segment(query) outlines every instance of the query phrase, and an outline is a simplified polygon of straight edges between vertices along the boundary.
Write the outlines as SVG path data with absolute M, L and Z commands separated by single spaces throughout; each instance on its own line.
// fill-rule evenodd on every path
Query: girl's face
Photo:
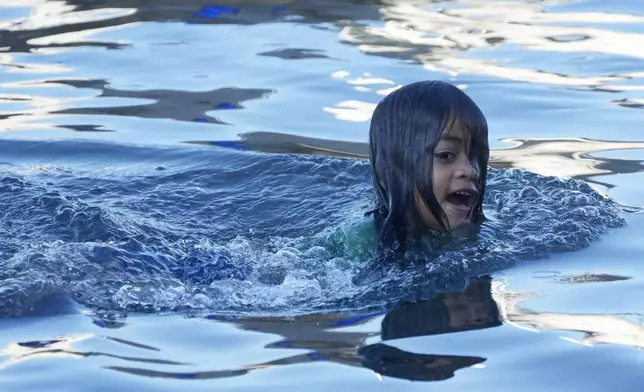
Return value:
M 475 163 L 468 158 L 469 135 L 461 129 L 456 128 L 443 133 L 434 150 L 433 159 L 433 180 L 432 189 L 437 201 L 447 217 L 446 225 L 448 230 L 454 229 L 469 221 L 478 193 L 478 170 Z M 424 204 L 420 202 L 421 212 L 431 228 L 438 230 L 443 229 L 439 222 Z

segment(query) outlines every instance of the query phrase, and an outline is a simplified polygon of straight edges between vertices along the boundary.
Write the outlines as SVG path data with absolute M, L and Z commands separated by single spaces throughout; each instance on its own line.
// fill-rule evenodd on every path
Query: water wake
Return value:
M 141 158 L 134 164 L 116 160 L 110 167 L 83 164 L 39 166 L 25 164 L 6 164 L 0 176 L 0 198 L 4 212 L 0 222 L 4 235 L 0 240 L 0 315 L 22 315 L 48 297 L 62 294 L 95 311 L 122 312 L 155 312 L 195 310 L 252 313 L 265 312 L 292 313 L 377 307 L 406 298 L 420 298 L 460 283 L 468 276 L 499 271 L 523 260 L 547 257 L 553 252 L 572 251 L 587 247 L 610 230 L 626 224 L 619 205 L 597 193 L 586 182 L 542 176 L 520 170 L 491 170 L 484 209 L 489 220 L 480 228 L 467 228 L 453 237 L 439 236 L 428 240 L 423 251 L 409 251 L 402 264 L 377 264 L 375 232 L 369 219 L 363 216 L 371 201 L 368 163 L 362 160 L 232 152 L 215 150 L 155 151 L 134 148 L 126 155 Z

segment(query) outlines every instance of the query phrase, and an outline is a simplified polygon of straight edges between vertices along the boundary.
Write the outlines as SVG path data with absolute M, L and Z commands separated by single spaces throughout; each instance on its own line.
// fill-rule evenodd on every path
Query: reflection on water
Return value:
M 479 83 L 521 82 L 600 95 L 606 104 L 629 109 L 641 107 L 644 75 L 636 66 L 644 57 L 642 47 L 631 43 L 642 41 L 644 17 L 633 14 L 593 11 L 573 12 L 569 8 L 557 9 L 569 2 L 541 3 L 471 1 L 467 2 L 367 1 L 335 0 L 331 1 L 237 0 L 220 5 L 205 1 L 192 1 L 179 4 L 169 1 L 149 2 L 132 0 L 100 1 L 69 0 L 65 2 L 35 2 L 30 16 L 2 22 L 0 65 L 6 74 L 22 75 L 35 72 L 45 77 L 2 81 L 0 96 L 0 129 L 13 131 L 50 126 L 84 132 L 121 131 L 115 126 L 101 123 L 106 118 L 168 119 L 202 124 L 205 133 L 209 126 L 234 125 L 237 121 L 218 118 L 219 110 L 243 109 L 245 116 L 255 116 L 255 109 L 245 109 L 244 101 L 283 99 L 285 86 L 277 82 L 268 88 L 234 87 L 221 78 L 219 87 L 187 90 L 169 88 L 115 87 L 107 74 L 104 78 L 65 77 L 74 72 L 74 64 L 47 61 L 47 55 L 91 48 L 108 50 L 100 56 L 120 62 L 109 52 L 141 51 L 152 45 L 187 46 L 191 41 L 178 35 L 174 41 L 150 43 L 138 36 L 130 41 L 92 38 L 118 28 L 132 28 L 143 22 L 162 22 L 167 24 L 255 26 L 268 23 L 308 25 L 337 32 L 340 42 L 368 55 L 404 61 L 412 70 L 415 64 L 437 73 L 467 89 Z M 565 137 L 535 137 L 523 134 L 495 139 L 494 127 L 490 138 L 513 145 L 492 150 L 492 167 L 520 167 L 542 174 L 581 178 L 607 189 L 613 185 L 592 179 L 597 175 L 635 173 L 642 171 L 640 161 L 593 157 L 594 152 L 642 148 L 643 142 L 635 140 L 602 140 L 570 134 Z M 366 124 L 377 101 L 400 86 L 401 81 L 365 73 L 356 76 L 342 69 L 345 59 L 330 55 L 328 49 L 299 47 L 267 39 L 263 49 L 253 54 L 259 63 L 270 57 L 290 62 L 333 61 L 337 71 L 327 74 L 328 82 L 339 81 L 361 95 L 344 98 L 348 91 L 338 90 L 337 101 L 318 108 L 341 125 L 351 121 Z M 288 132 L 242 129 L 237 138 L 210 136 L 202 139 L 177 136 L 178 141 L 268 152 L 316 154 L 363 158 L 368 153 L 364 142 L 333 137 L 314 137 Z M 194 78 L 217 76 L 217 52 L 204 58 L 213 63 L 210 72 Z M 309 92 L 301 90 L 288 97 L 293 103 Z M 53 87 L 78 90 L 56 90 L 54 96 L 39 93 Z M 566 56 L 563 62 L 556 57 L 539 58 L 540 54 Z M 294 110 L 285 108 L 286 117 Z
M 628 108 L 635 108 L 640 109 L 644 108 L 644 99 L 633 99 L 623 98 L 625 99 L 621 99 L 612 101 L 612 102 L 617 104 L 620 106 Z
M 0 369 L 30 360 L 65 357 L 74 358 L 106 357 L 117 361 L 118 365 L 110 365 L 105 368 L 143 377 L 182 379 L 211 379 L 235 377 L 259 370 L 324 361 L 353 367 L 370 369 L 378 375 L 420 381 L 436 381 L 451 378 L 457 370 L 483 363 L 487 359 L 477 356 L 450 355 L 446 353 L 428 353 L 404 351 L 386 343 L 398 339 L 464 332 L 501 326 L 498 308 L 491 295 L 491 278 L 474 278 L 461 290 L 440 294 L 429 300 L 417 303 L 403 303 L 386 312 L 348 316 L 341 314 L 317 314 L 287 318 L 263 317 L 241 317 L 213 315 L 206 318 L 217 323 L 230 324 L 244 331 L 255 332 L 281 337 L 263 347 L 272 350 L 283 350 L 286 355 L 276 360 L 245 365 L 239 368 L 208 371 L 188 371 L 192 363 L 163 359 L 165 349 L 125 339 L 89 333 L 65 335 L 52 340 L 11 343 L 0 350 Z M 78 347 L 88 341 L 103 340 L 107 346 L 100 350 L 84 351 Z M 114 355 L 108 351 L 123 352 L 125 348 L 146 354 L 142 356 Z M 366 341 L 379 337 L 381 341 L 372 343 Z M 373 331 L 375 323 L 380 323 L 380 328 Z
M 584 283 L 605 282 L 609 282 L 622 281 L 627 280 L 632 278 L 623 276 L 608 274 L 582 274 L 580 275 L 576 275 L 566 276 L 559 279 L 563 282 L 572 283 Z
M 273 153 L 288 153 L 311 154 L 327 156 L 334 156 L 352 158 L 368 158 L 368 145 L 365 143 L 319 139 L 287 134 L 264 132 L 247 132 L 239 135 L 242 140 L 198 141 L 187 141 L 191 144 L 205 145 L 242 150 L 248 150 Z
M 589 54 L 593 53 L 644 58 L 644 50 L 630 43 L 643 39 L 641 34 L 620 32 L 589 26 L 593 24 L 624 23 L 644 23 L 644 17 L 611 13 L 587 12 L 583 13 L 547 12 L 545 5 L 519 2 L 492 2 L 481 0 L 459 3 L 453 7 L 443 8 L 440 3 L 433 6 L 415 2 L 397 1 L 381 9 L 382 16 L 387 22 L 383 27 L 363 26 L 346 26 L 341 35 L 346 41 L 359 46 L 363 52 L 378 55 L 388 55 L 397 58 L 410 58 L 422 64 L 427 68 L 447 71 L 456 74 L 481 75 L 509 80 L 556 85 L 597 87 L 614 81 L 630 79 L 632 74 L 592 76 L 577 76 L 573 74 L 505 65 L 507 61 L 466 57 L 461 54 L 467 51 L 480 51 L 503 45 L 510 45 L 534 51 Z
M 325 362 L 373 371 L 379 379 L 386 377 L 418 381 L 440 381 L 454 377 L 460 369 L 471 367 L 483 367 L 488 358 L 478 355 L 456 355 L 441 351 L 433 353 L 431 341 L 423 338 L 444 334 L 459 334 L 499 327 L 504 324 L 509 328 L 517 327 L 525 333 L 547 330 L 581 332 L 584 337 L 580 340 L 561 335 L 563 340 L 589 347 L 599 344 L 621 345 L 636 348 L 644 348 L 642 325 L 632 321 L 619 314 L 572 314 L 531 311 L 520 304 L 535 295 L 508 291 L 488 277 L 472 278 L 463 289 L 437 295 L 426 301 L 400 303 L 387 311 L 365 314 L 348 315 L 338 314 L 316 314 L 286 318 L 213 315 L 206 318 L 216 323 L 230 324 L 241 330 L 279 338 L 264 345 L 264 349 L 284 351 L 279 359 L 248 364 L 235 368 L 221 368 L 217 370 L 191 370 L 194 364 L 167 358 L 166 348 L 147 345 L 142 337 L 140 342 L 88 333 L 63 336 L 52 340 L 16 342 L 0 349 L 0 369 L 25 361 L 57 357 L 83 358 L 102 357 L 113 359 L 117 362 L 104 368 L 147 378 L 157 378 L 183 380 L 201 380 L 237 377 L 253 372 L 309 363 Z M 563 277 L 567 284 L 623 281 L 629 277 L 600 274 L 587 274 Z M 76 347 L 85 341 L 98 339 L 110 343 L 105 349 L 84 351 Z M 413 351 L 396 347 L 399 339 L 418 339 Z M 138 356 L 114 354 L 122 351 L 126 346 L 141 352 Z
M 510 147 L 491 150 L 490 166 L 494 168 L 523 168 L 539 174 L 581 179 L 605 188 L 610 188 L 614 186 L 592 178 L 600 175 L 636 173 L 642 171 L 642 165 L 640 161 L 599 157 L 592 156 L 592 154 L 608 151 L 644 149 L 644 142 L 623 142 L 582 138 L 543 138 L 539 139 L 520 138 L 502 139 L 502 141 L 514 144 Z M 188 143 L 244 150 L 249 150 L 274 153 L 295 153 L 368 159 L 368 147 L 367 143 L 347 142 L 311 138 L 293 135 L 264 132 L 250 132 L 239 135 L 241 140 L 211 141 L 189 141 Z
M 511 148 L 495 149 L 490 158 L 490 163 L 492 167 L 524 168 L 539 174 L 578 178 L 610 189 L 612 185 L 595 180 L 592 177 L 601 175 L 635 173 L 642 171 L 641 161 L 595 157 L 591 154 L 607 151 L 644 149 L 644 142 L 623 142 L 603 140 L 594 140 L 583 138 L 561 138 L 557 139 L 547 138 L 540 139 L 514 138 L 502 140 L 515 144 Z
M 224 122 L 205 113 L 212 111 L 244 108 L 241 103 L 246 100 L 263 98 L 272 90 L 259 89 L 223 88 L 211 91 L 197 92 L 165 90 L 122 90 L 108 87 L 106 82 L 101 80 L 55 80 L 47 83 L 61 84 L 81 88 L 100 90 L 99 98 L 119 98 L 148 101 L 148 104 L 113 107 L 75 108 L 59 110 L 52 113 L 128 116 L 146 118 L 168 118 L 181 121 L 189 121 L 223 123 Z
M 222 363 L 217 370 L 203 370 L 203 366 L 214 365 L 168 358 L 169 352 L 175 352 L 172 341 L 147 345 L 145 336 L 139 336 L 136 341 L 110 336 L 113 332 L 112 323 L 98 325 L 105 328 L 102 333 L 78 333 L 38 340 L 15 342 L 0 349 L 0 370 L 27 361 L 55 358 L 110 359 L 108 364 L 100 363 L 103 368 L 145 378 L 184 380 L 201 380 L 224 379 L 246 375 L 250 373 L 303 364 L 327 363 L 372 371 L 380 381 L 385 377 L 417 381 L 441 381 L 457 376 L 459 370 L 467 368 L 484 368 L 487 361 L 500 359 L 478 354 L 449 353 L 449 340 L 444 341 L 439 350 L 433 349 L 432 336 L 455 334 L 455 339 L 471 332 L 498 328 L 517 328 L 528 340 L 533 332 L 544 331 L 574 332 L 583 334 L 582 340 L 560 335 L 561 339 L 580 346 L 582 350 L 599 344 L 620 345 L 639 349 L 644 348 L 642 324 L 629 320 L 634 315 L 612 314 L 573 314 L 532 311 L 523 303 L 536 294 L 508 291 L 503 283 L 486 277 L 473 278 L 461 289 L 439 294 L 425 301 L 399 303 L 386 311 L 364 314 L 315 314 L 284 318 L 212 315 L 205 318 L 217 324 L 227 324 L 250 334 L 259 333 L 272 340 L 262 346 L 265 351 L 279 352 L 279 358 L 263 362 L 250 362 L 242 366 L 228 368 Z M 611 284 L 629 279 L 629 277 L 606 274 L 585 274 L 558 277 L 556 273 L 546 278 L 572 283 Z M 414 350 L 397 347 L 402 338 L 413 343 Z M 99 344 L 100 349 L 81 349 Z M 470 349 L 480 352 L 475 346 Z
M 214 321 L 231 323 L 240 329 L 281 336 L 280 340 L 267 344 L 265 349 L 282 349 L 305 353 L 284 357 L 273 361 L 253 364 L 236 369 L 187 373 L 177 373 L 130 367 L 112 367 L 112 369 L 143 376 L 185 379 L 203 379 L 232 377 L 263 369 L 321 361 L 350 366 L 370 369 L 380 376 L 384 376 L 419 381 L 436 381 L 451 378 L 457 370 L 483 363 L 487 359 L 476 356 L 465 356 L 408 352 L 386 344 L 390 340 L 469 331 L 501 326 L 498 308 L 491 295 L 491 278 L 484 277 L 472 279 L 463 291 L 444 293 L 426 301 L 414 303 L 404 303 L 384 313 L 360 315 L 349 317 L 339 314 L 310 315 L 284 319 L 267 317 L 241 318 L 226 316 L 209 316 Z M 370 330 L 369 324 L 380 321 L 380 332 Z M 368 344 L 367 340 L 380 336 L 381 342 Z
M 500 306 L 503 318 L 514 325 L 536 332 L 540 330 L 565 331 L 578 332 L 583 335 L 583 339 L 573 339 L 569 337 L 562 337 L 562 339 L 590 347 L 600 344 L 620 345 L 640 349 L 644 349 L 644 326 L 641 322 L 643 315 L 638 313 L 574 314 L 534 311 L 521 303 L 530 298 L 535 294 L 517 293 L 500 291 L 494 294 L 494 298 Z M 631 279 L 631 277 L 603 274 L 583 274 L 557 278 L 569 284 L 589 284 L 617 282 Z
M 0 350 L 0 357 L 6 357 L 5 361 L 0 363 L 0 370 L 8 366 L 13 365 L 27 360 L 57 358 L 65 357 L 72 358 L 106 357 L 121 360 L 148 364 L 163 365 L 185 365 L 185 363 L 175 361 L 141 357 L 130 357 L 112 354 L 106 352 L 86 351 L 81 351 L 73 346 L 81 344 L 85 341 L 98 338 L 93 334 L 80 334 L 78 335 L 70 335 L 47 341 L 34 341 L 13 343 Z M 102 337 L 106 340 L 124 345 L 133 346 L 141 349 L 158 351 L 158 349 L 150 348 L 137 343 L 109 337 Z
M 138 0 L 94 1 L 69 0 L 64 2 L 36 2 L 29 17 L 5 21 L 0 41 L 3 52 L 0 64 L 7 71 L 21 72 L 31 68 L 39 69 L 48 54 L 76 48 L 100 47 L 106 49 L 143 50 L 147 43 L 101 40 L 90 37 L 114 28 L 131 27 L 143 22 L 255 25 L 274 22 L 306 24 L 325 29 L 330 24 L 337 30 L 342 43 L 357 47 L 361 53 L 400 60 L 442 73 L 447 77 L 482 76 L 499 81 L 515 81 L 616 93 L 642 90 L 642 72 L 615 70 L 603 59 L 615 55 L 620 65 L 627 59 L 644 59 L 644 49 L 630 43 L 642 41 L 642 34 L 609 29 L 603 26 L 636 25 L 644 23 L 644 17 L 626 14 L 599 12 L 558 12 L 552 4 L 476 1 L 446 3 L 420 2 L 407 0 L 383 1 L 313 0 L 295 2 L 287 0 L 237 0 L 218 5 L 205 1 L 176 2 L 164 1 L 150 2 Z M 167 98 L 172 90 L 161 90 L 155 94 L 151 92 L 144 98 L 158 101 L 158 108 L 170 109 L 167 115 L 154 107 L 154 118 L 166 118 L 184 121 L 200 121 L 213 106 L 204 103 L 212 98 L 210 92 L 175 94 L 176 100 Z M 370 100 L 341 100 L 333 106 L 322 108 L 341 120 L 354 118 L 345 113 L 358 113 L 360 121 L 368 120 L 377 96 L 392 90 L 389 86 L 381 88 Z M 256 52 L 258 62 L 265 56 L 291 60 L 330 59 L 322 49 L 283 47 Z M 118 116 L 139 116 L 142 110 L 117 106 L 108 110 L 79 107 L 62 112 L 53 109 L 48 113 L 98 114 Z M 528 59 L 535 67 L 519 64 L 518 49 L 535 53 L 569 54 L 565 62 L 555 61 L 547 63 Z M 638 98 L 630 96 L 606 100 L 627 107 L 639 107 Z M 211 91 L 223 102 L 237 101 L 235 94 L 224 96 L 222 87 Z M 253 97 L 264 96 L 268 91 L 250 88 L 247 93 Z M 165 45 L 189 45 L 179 37 Z M 104 91 L 120 98 L 119 91 L 97 86 Z M 16 63 L 10 54 L 29 53 Z M 13 111 L 11 116 L 29 116 L 29 111 Z M 371 92 L 369 87 L 355 86 L 356 91 Z M 216 73 L 216 54 L 212 53 L 213 69 Z M 47 71 L 56 74 L 64 71 L 54 69 Z M 400 83 L 387 81 L 396 87 Z M 12 122 L 8 128 L 18 126 Z

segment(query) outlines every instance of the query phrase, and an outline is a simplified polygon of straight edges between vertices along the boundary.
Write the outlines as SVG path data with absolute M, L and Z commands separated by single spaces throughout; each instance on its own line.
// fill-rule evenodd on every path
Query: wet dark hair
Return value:
M 470 160 L 478 165 L 478 196 L 472 211 L 472 222 L 481 222 L 484 218 L 482 208 L 489 155 L 487 121 L 475 102 L 458 88 L 448 83 L 440 81 L 421 81 L 404 86 L 388 95 L 378 104 L 372 116 L 369 135 L 369 151 L 377 208 L 372 211 L 380 238 L 380 246 L 394 250 L 403 250 L 411 232 L 429 231 L 414 200 L 415 188 L 424 203 L 443 228 L 446 228 L 447 219 L 432 190 L 433 156 L 434 150 L 444 131 L 460 128 L 469 136 L 469 143 L 466 147 Z

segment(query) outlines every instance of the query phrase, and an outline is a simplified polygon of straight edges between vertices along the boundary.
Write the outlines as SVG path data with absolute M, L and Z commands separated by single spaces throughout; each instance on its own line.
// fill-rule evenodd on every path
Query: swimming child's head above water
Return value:
M 448 83 L 437 81 L 424 81 L 407 85 L 391 93 L 378 104 L 372 116 L 369 138 L 373 182 L 379 205 L 375 213 L 376 225 L 380 233 L 381 245 L 395 248 L 404 244 L 408 237 L 434 231 L 450 231 L 467 222 L 479 222 L 483 220 L 482 202 L 484 194 L 489 154 L 487 121 L 477 105 L 460 89 Z

